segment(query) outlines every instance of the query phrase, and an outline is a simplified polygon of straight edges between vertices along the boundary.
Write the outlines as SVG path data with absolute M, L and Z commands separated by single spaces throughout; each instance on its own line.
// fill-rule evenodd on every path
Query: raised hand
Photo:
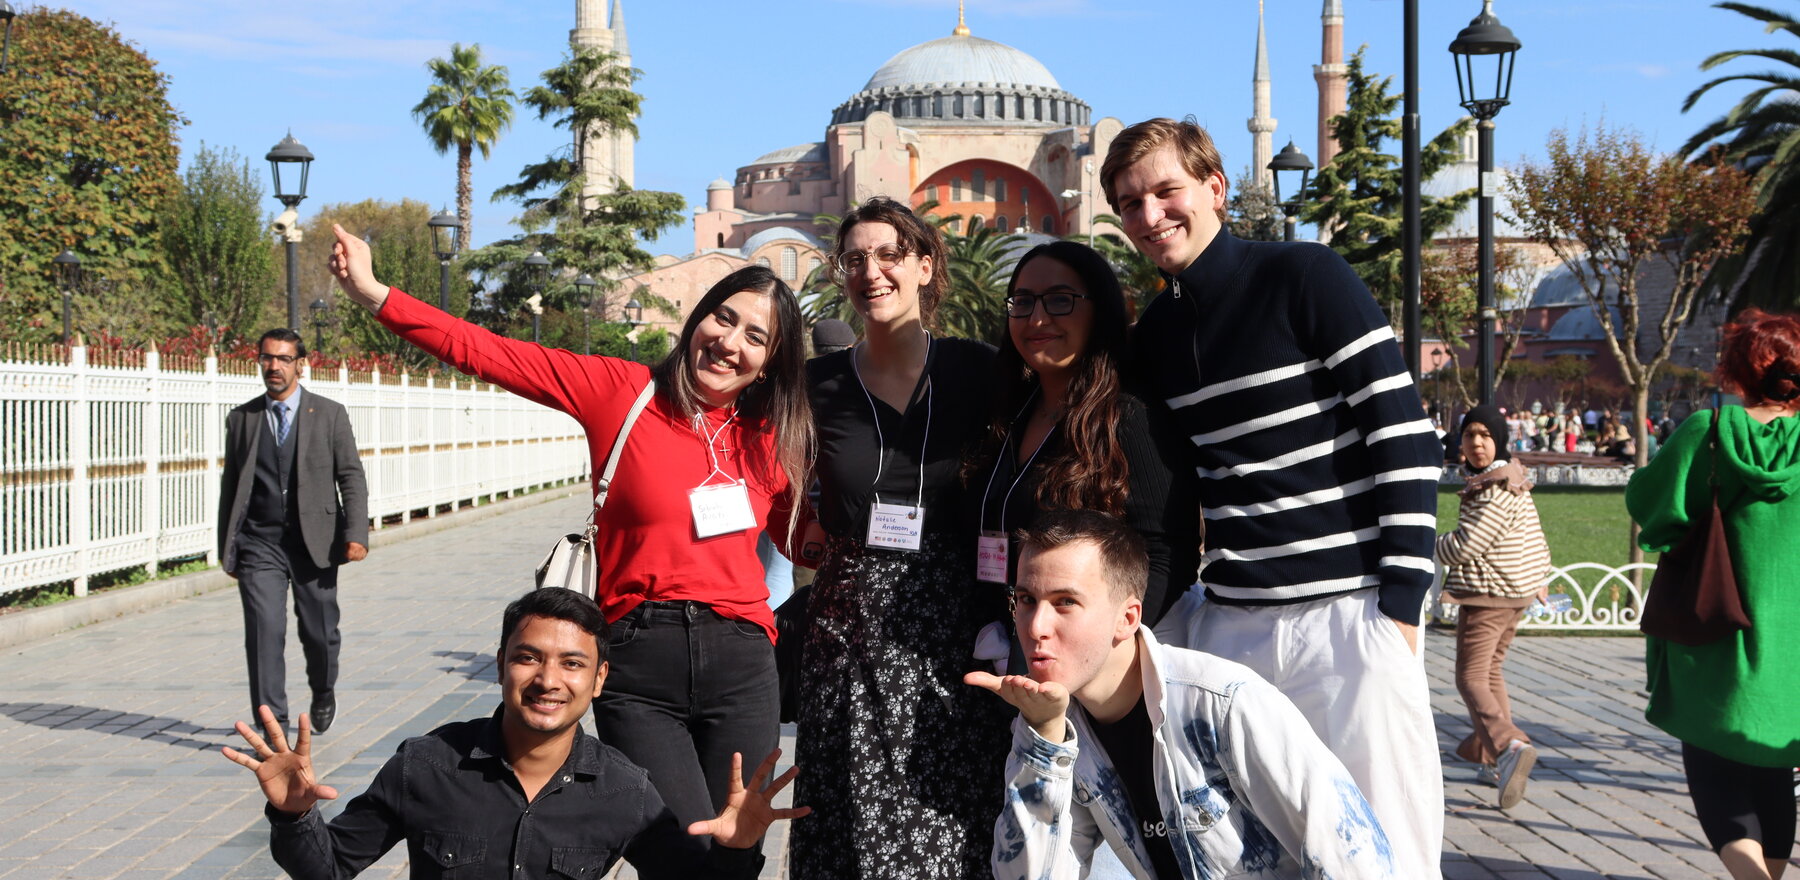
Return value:
M 373 311 L 378 310 L 385 301 L 388 288 L 376 280 L 372 271 L 372 258 L 368 243 L 348 233 L 340 225 L 333 223 L 333 233 L 335 237 L 329 262 L 329 271 L 346 295 L 359 304 Z
M 310 758 L 311 732 L 307 714 L 300 715 L 297 743 L 290 751 L 284 732 L 268 706 L 257 707 L 267 738 L 259 735 L 246 723 L 238 721 L 235 728 L 255 754 L 254 758 L 230 747 L 222 748 L 223 754 L 232 761 L 254 771 L 265 796 L 276 810 L 292 815 L 304 814 L 319 800 L 337 799 L 338 793 L 334 787 L 319 784 L 314 777 Z
M 711 835 L 717 844 L 735 848 L 749 848 L 762 838 L 770 824 L 777 819 L 795 819 L 810 815 L 811 807 L 772 808 L 772 800 L 799 774 L 798 766 L 792 767 L 765 787 L 765 782 L 774 769 L 781 750 L 777 749 L 764 759 L 746 788 L 742 780 L 741 753 L 734 753 L 730 775 L 731 785 L 726 805 L 715 819 L 691 823 L 687 830 L 690 835 Z
M 1062 684 L 1054 682 L 1040 682 L 1023 675 L 1008 675 L 1003 677 L 980 671 L 972 671 L 964 675 L 965 684 L 990 690 L 1020 711 L 1021 717 L 1045 739 L 1056 744 L 1065 740 L 1065 716 L 1070 700 L 1069 692 Z

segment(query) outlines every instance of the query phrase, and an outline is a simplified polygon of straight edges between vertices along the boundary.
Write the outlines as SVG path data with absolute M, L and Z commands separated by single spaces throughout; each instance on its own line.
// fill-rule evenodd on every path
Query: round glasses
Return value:
M 1044 294 L 1013 294 L 1005 298 L 1005 304 L 1008 316 L 1012 318 L 1029 318 L 1033 313 L 1040 301 L 1046 314 L 1052 316 L 1065 316 L 1072 313 L 1078 300 L 1089 298 L 1086 294 L 1067 292 L 1056 292 Z
M 863 272 L 869 258 L 873 259 L 878 269 L 886 271 L 895 267 L 908 253 L 907 249 L 894 245 L 883 245 L 868 251 L 848 251 L 837 256 L 833 262 L 837 269 L 847 275 L 854 275 Z

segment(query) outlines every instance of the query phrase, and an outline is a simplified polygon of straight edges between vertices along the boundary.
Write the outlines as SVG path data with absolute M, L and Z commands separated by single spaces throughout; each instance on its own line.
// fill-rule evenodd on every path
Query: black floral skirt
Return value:
M 814 585 L 802 673 L 796 803 L 812 806 L 813 814 L 792 824 L 789 876 L 798 880 L 850 880 L 854 878 L 988 878 L 993 826 L 1002 806 L 1004 765 L 1014 710 L 990 692 L 961 683 L 962 675 L 976 666 L 971 654 L 976 634 L 1005 607 L 993 587 L 974 580 L 972 551 L 947 538 L 929 537 L 917 553 L 865 548 L 860 541 L 834 538 Z

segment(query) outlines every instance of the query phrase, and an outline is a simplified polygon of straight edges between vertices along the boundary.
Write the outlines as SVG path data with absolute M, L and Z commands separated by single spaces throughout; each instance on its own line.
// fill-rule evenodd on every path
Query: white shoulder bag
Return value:
M 560 537 L 537 568 L 535 575 L 538 588 L 567 588 L 593 598 L 597 587 L 598 567 L 594 549 L 594 539 L 597 529 L 597 516 L 604 504 L 628 435 L 635 422 L 652 397 L 656 384 L 653 379 L 642 391 L 627 414 L 596 485 L 593 503 L 582 531 Z

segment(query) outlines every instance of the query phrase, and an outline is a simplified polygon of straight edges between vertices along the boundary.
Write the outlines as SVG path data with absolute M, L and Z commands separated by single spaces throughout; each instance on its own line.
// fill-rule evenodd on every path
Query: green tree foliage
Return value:
M 1402 96 L 1388 94 L 1392 79 L 1365 72 L 1361 48 L 1349 61 L 1346 111 L 1329 122 L 1341 151 L 1313 177 L 1301 215 L 1304 221 L 1330 232 L 1330 245 L 1349 262 L 1376 298 L 1392 314 L 1403 297 L 1402 256 L 1403 193 L 1401 159 L 1384 151 L 1384 141 L 1398 142 L 1403 132 L 1397 110 Z M 1476 192 L 1472 189 L 1445 198 L 1421 198 L 1421 236 L 1426 242 L 1451 223 Z M 1457 141 L 1471 121 L 1464 118 L 1421 147 L 1421 177 L 1428 180 L 1457 157 Z
M 1800 51 L 1789 48 L 1722 51 L 1703 60 L 1700 70 L 1710 70 L 1738 59 L 1755 58 L 1781 65 L 1771 70 L 1722 76 L 1701 85 L 1684 100 L 1684 113 L 1715 87 L 1740 81 L 1755 85 L 1727 113 L 1704 126 L 1680 149 L 1683 155 L 1699 154 L 1699 164 L 1730 164 L 1752 172 L 1757 186 L 1757 213 L 1752 219 L 1747 247 L 1722 261 L 1712 279 L 1720 290 L 1731 291 L 1734 309 L 1749 305 L 1778 310 L 1800 307 L 1800 226 Z M 1764 31 L 1800 37 L 1800 23 L 1794 16 L 1746 3 L 1725 2 L 1714 5 L 1764 24 Z
M 1234 238 L 1257 241 L 1282 241 L 1285 233 L 1284 216 L 1270 189 L 1259 183 L 1252 168 L 1246 168 L 1234 184 L 1227 211 L 1227 225 Z
M 545 309 L 565 312 L 573 308 L 574 287 L 567 281 L 583 273 L 601 283 L 602 313 L 616 314 L 626 295 L 615 288 L 617 280 L 653 265 L 653 257 L 641 244 L 684 222 L 685 201 L 676 193 L 632 189 L 615 179 L 613 193 L 583 199 L 586 174 L 572 148 L 565 148 L 521 170 L 519 181 L 496 190 L 495 199 L 512 198 L 524 206 L 524 234 L 492 243 L 468 254 L 467 266 L 480 278 L 484 292 L 479 318 L 497 330 L 512 333 L 531 322 L 521 307 L 531 293 L 521 268 L 524 257 L 541 250 L 561 279 L 543 292 Z M 543 75 L 544 83 L 527 91 L 522 102 L 556 127 L 573 132 L 637 131 L 634 121 L 642 100 L 631 88 L 641 72 L 619 65 L 616 54 L 583 49 Z M 673 305 L 647 288 L 632 292 L 645 307 L 673 315 Z
M 172 274 L 165 303 L 171 317 L 181 326 L 215 325 L 220 335 L 213 342 L 257 331 L 273 318 L 278 288 L 274 256 L 264 231 L 263 190 L 260 176 L 252 172 L 249 162 L 233 149 L 218 150 L 203 144 L 191 158 L 179 191 L 166 203 L 161 219 L 161 242 Z
M 948 272 L 945 293 L 937 311 L 936 324 L 945 335 L 998 343 L 1007 326 L 1004 301 L 1013 266 L 1022 252 L 1019 247 L 1024 240 L 1023 235 L 1001 233 L 989 226 L 977 226 L 971 221 L 963 232 L 946 234 Z
M 0 333 L 11 339 L 48 341 L 59 332 L 59 298 L 54 290 L 50 259 L 67 247 L 80 256 L 90 277 L 108 283 L 114 291 L 145 289 L 166 278 L 166 265 L 155 226 L 166 201 L 178 191 L 176 128 L 186 122 L 167 101 L 167 79 L 154 62 L 111 29 L 70 11 L 37 9 L 17 16 L 8 72 L 0 78 Z
M 478 43 L 466 47 L 458 43 L 452 45 L 449 59 L 435 58 L 426 63 L 434 79 L 422 101 L 411 110 L 439 154 L 445 154 L 453 145 L 457 152 L 457 209 L 461 227 L 461 250 L 472 248 L 472 152 L 479 148 L 484 159 L 490 158 L 493 145 L 513 121 L 515 93 L 509 88 L 508 71 L 503 65 L 483 65 Z
M 1121 234 L 1109 231 L 1095 236 L 1091 245 L 1113 266 L 1120 281 L 1133 320 L 1141 313 L 1164 287 L 1165 282 L 1158 268 Z M 1112 230 L 1123 230 L 1122 220 L 1111 214 L 1100 214 L 1093 219 L 1095 226 L 1110 226 Z M 1073 237 L 1083 241 L 1085 237 Z
M 436 362 L 382 326 L 365 310 L 342 297 L 325 268 L 332 240 L 331 224 L 341 225 L 350 233 L 368 238 L 375 278 L 434 305 L 439 302 L 440 270 L 427 222 L 433 211 L 428 204 L 407 198 L 397 203 L 371 199 L 354 203 L 323 204 L 311 220 L 300 254 L 303 321 L 309 342 L 313 337 L 309 304 L 320 298 L 331 304 L 333 327 L 326 330 L 326 349 L 391 354 L 412 369 L 425 369 Z M 469 290 L 459 262 L 452 267 L 450 313 L 463 314 L 468 310 Z

